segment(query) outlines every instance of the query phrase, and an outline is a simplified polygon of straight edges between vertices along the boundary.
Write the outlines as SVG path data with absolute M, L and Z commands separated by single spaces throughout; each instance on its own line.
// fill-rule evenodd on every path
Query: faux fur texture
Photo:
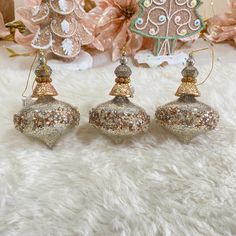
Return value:
M 88 113 L 91 108 L 111 98 L 108 94 L 114 82 L 114 64 L 81 72 L 55 71 L 53 75 L 54 84 L 61 96 L 57 98 L 79 106 L 82 119 L 79 128 L 62 139 L 54 150 L 49 150 L 42 144 L 28 138 L 15 130 L 12 121 L 14 113 L 21 109 L 21 100 L 20 95 L 26 81 L 31 58 L 22 58 L 8 59 L 1 49 L 0 95 L 0 204 L 0 236 L 201 236 L 236 236 L 236 132 L 235 128 L 236 122 L 235 63 L 226 62 L 225 54 L 219 55 L 212 78 L 200 88 L 202 95 L 200 100 L 210 105 L 219 111 L 221 116 L 220 124 L 217 130 L 197 138 L 189 145 L 182 144 L 171 135 L 160 128 L 153 121 L 148 134 L 133 139 L 121 145 L 115 145 L 88 125 Z M 164 68 L 152 69 L 136 68 L 132 66 L 133 73 L 132 77 L 136 92 L 133 101 L 143 106 L 153 119 L 156 107 L 175 99 L 174 94 L 180 82 L 182 66 L 168 66 Z M 196 63 L 200 72 L 199 80 L 205 77 L 211 66 L 203 59 Z

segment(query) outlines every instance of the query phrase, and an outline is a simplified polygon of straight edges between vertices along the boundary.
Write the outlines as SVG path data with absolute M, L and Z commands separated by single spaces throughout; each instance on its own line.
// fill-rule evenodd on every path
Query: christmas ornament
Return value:
M 99 105 L 94 109 L 90 113 L 89 123 L 93 125 L 96 128 L 101 130 L 105 134 L 111 137 L 114 141 L 118 143 L 122 142 L 124 138 L 136 135 L 143 132 L 147 131 L 150 123 L 150 118 L 147 114 L 144 109 L 130 102 L 128 98 L 133 96 L 133 92 L 130 86 L 130 77 L 132 73 L 131 69 L 127 65 L 127 58 L 124 52 L 120 60 L 121 65 L 118 66 L 115 71 L 115 75 L 117 76 L 115 86 L 111 89 L 110 95 L 116 97 L 109 101 Z
M 33 48 L 38 49 L 47 50 L 60 59 L 67 61 L 73 60 L 79 53 L 82 45 L 87 45 L 92 43 L 94 37 L 90 31 L 84 26 L 82 18 L 85 18 L 86 14 L 85 10 L 74 0 L 43 0 L 39 6 L 35 3 L 28 7 L 17 9 L 17 17 L 24 22 L 26 26 L 33 34 L 24 36 L 20 35 L 17 31 L 16 38 L 16 42 L 27 45 L 28 41 L 32 40 L 31 45 Z
M 57 93 L 55 89 L 51 84 L 52 80 L 50 77 L 52 73 L 51 69 L 46 63 L 45 56 L 41 51 L 39 58 L 39 64 L 35 71 L 37 84 L 33 91 L 32 98 L 38 98 L 34 101 L 30 100 L 25 100 L 24 106 L 22 110 L 14 116 L 14 123 L 17 130 L 26 135 L 31 137 L 36 138 L 44 142 L 48 147 L 52 148 L 56 144 L 59 139 L 69 128 L 73 128 L 79 124 L 80 115 L 77 109 L 68 104 L 64 102 L 59 101 L 53 98 Z
M 199 16 L 196 11 L 200 4 L 200 0 L 141 0 L 140 3 L 141 13 L 132 21 L 131 26 L 132 31 L 145 37 L 149 37 L 155 39 L 155 43 L 153 49 L 153 53 L 158 56 L 165 55 L 169 55 L 174 53 L 176 41 L 177 39 L 186 38 L 195 34 L 201 31 L 204 27 L 203 22 Z
M 179 98 L 178 100 L 167 104 L 158 108 L 156 112 L 156 119 L 159 124 L 166 129 L 178 137 L 182 142 L 188 143 L 196 136 L 211 130 L 215 129 L 219 121 L 219 116 L 218 112 L 214 110 L 206 104 L 200 102 L 195 98 L 200 96 L 200 93 L 197 87 L 196 82 L 196 78 L 198 75 L 198 70 L 194 66 L 194 60 L 191 54 L 187 61 L 187 65 L 182 72 L 183 77 L 182 82 L 176 93 Z

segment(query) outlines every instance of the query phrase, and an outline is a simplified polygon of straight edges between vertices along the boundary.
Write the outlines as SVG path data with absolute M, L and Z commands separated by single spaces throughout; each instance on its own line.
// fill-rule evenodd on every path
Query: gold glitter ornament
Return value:
M 194 60 L 191 54 L 187 61 L 187 65 L 182 72 L 183 77 L 182 82 L 176 93 L 179 99 L 158 108 L 156 112 L 156 119 L 159 124 L 166 129 L 176 136 L 177 136 L 179 140 L 185 143 L 189 143 L 193 138 L 208 131 L 214 130 L 219 122 L 219 116 L 218 112 L 213 109 L 209 106 L 199 101 L 195 98 L 200 96 L 200 93 L 197 87 L 196 82 L 196 78 L 198 75 L 198 70 L 194 66 Z
M 48 147 L 52 148 L 57 142 L 62 135 L 71 128 L 73 128 L 79 124 L 80 116 L 79 111 L 74 107 L 64 102 L 56 100 L 53 96 L 57 96 L 57 92 L 51 83 L 52 81 L 50 77 L 52 73 L 51 68 L 47 65 L 46 60 L 43 53 L 41 51 L 39 58 L 39 64 L 35 71 L 37 84 L 33 91 L 32 98 L 36 98 L 38 99 L 29 103 L 25 103 L 24 106 L 20 112 L 14 115 L 14 120 L 15 128 L 25 135 L 38 139 L 45 143 Z
M 108 102 L 103 103 L 99 105 L 95 108 L 90 111 L 89 119 L 89 123 L 113 139 L 117 143 L 121 143 L 125 138 L 133 136 L 147 131 L 150 123 L 150 116 L 148 116 L 144 109 L 130 102 L 129 97 L 133 97 L 133 92 L 130 86 L 130 77 L 132 73 L 131 69 L 127 65 L 128 59 L 127 61 L 126 53 L 123 53 L 120 62 L 121 64 L 116 68 L 115 73 L 117 77 L 116 82 L 109 95 L 116 97 Z

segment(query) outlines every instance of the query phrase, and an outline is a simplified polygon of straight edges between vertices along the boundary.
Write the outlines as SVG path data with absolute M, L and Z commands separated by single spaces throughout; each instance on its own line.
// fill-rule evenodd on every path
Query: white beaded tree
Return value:
M 138 16 L 134 20 L 131 25 L 131 30 L 137 33 L 146 37 L 154 38 L 156 40 L 153 51 L 154 55 L 168 55 L 173 54 L 176 40 L 180 38 L 183 38 L 191 36 L 197 33 L 203 29 L 204 25 L 202 20 L 199 16 L 196 11 L 200 4 L 200 0 L 141 0 L 139 4 L 141 11 Z
M 93 37 L 92 33 L 87 30 L 80 20 L 85 16 L 85 12 L 77 1 L 78 0 L 43 0 L 40 6 L 35 7 L 32 16 L 32 22 L 35 24 L 40 26 L 40 28 L 36 34 L 32 42 L 32 47 L 38 49 L 48 50 L 61 59 L 70 61 L 74 59 L 79 53 L 82 45 L 86 45 L 91 43 L 93 41 Z

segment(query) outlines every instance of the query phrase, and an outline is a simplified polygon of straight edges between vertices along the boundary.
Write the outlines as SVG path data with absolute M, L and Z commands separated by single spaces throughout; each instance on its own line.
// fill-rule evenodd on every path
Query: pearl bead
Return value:
M 192 0 L 190 4 L 192 8 L 196 6 L 197 4 L 197 0 Z
M 149 31 L 149 32 L 151 35 L 155 35 L 156 33 L 154 28 L 151 28 Z
M 182 29 L 180 33 L 180 35 L 184 36 L 185 35 L 187 34 L 187 30 L 186 29 Z
M 150 0 L 146 0 L 144 3 L 145 8 L 146 7 L 150 7 L 152 3 L 151 2 Z

